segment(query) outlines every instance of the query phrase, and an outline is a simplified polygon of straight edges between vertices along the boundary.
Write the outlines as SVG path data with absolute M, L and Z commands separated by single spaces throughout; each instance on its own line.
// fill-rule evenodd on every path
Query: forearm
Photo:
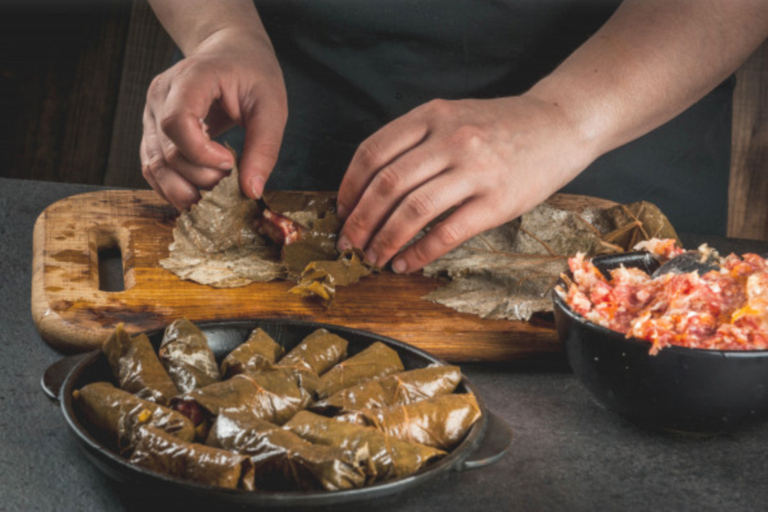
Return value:
M 588 155 L 587 159 L 593 159 L 650 131 L 677 115 L 701 98 L 739 67 L 768 35 L 768 2 L 761 0 L 627 0 L 601 29 L 548 76 L 533 87 L 528 94 L 557 107 L 567 119 Z
M 252 0 L 149 0 L 150 5 L 161 23 L 185 55 L 190 55 L 205 42 L 224 32 L 241 32 L 251 37 L 263 37 L 265 41 L 269 41 L 265 31 Z

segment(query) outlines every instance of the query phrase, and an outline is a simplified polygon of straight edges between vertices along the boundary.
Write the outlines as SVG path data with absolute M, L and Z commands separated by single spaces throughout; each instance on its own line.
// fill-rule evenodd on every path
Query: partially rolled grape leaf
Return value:
M 334 261 L 339 255 L 336 246 L 336 237 L 343 224 L 334 211 L 320 213 L 320 218 L 314 219 L 308 218 L 304 221 L 308 231 L 296 242 L 283 246 L 281 252 L 281 258 L 289 276 L 296 281 L 307 266 L 314 262 Z
M 279 279 L 289 279 L 299 283 L 292 291 L 304 297 L 319 297 L 327 307 L 332 303 L 337 287 L 353 283 L 372 272 L 358 253 L 340 254 L 336 248 L 336 238 L 342 224 L 335 211 L 335 195 L 331 193 L 306 194 L 276 191 L 264 194 L 270 209 L 307 228 L 299 241 L 281 247 L 277 246 L 259 233 L 255 223 L 259 210 L 256 202 L 249 199 L 240 190 L 238 170 L 236 165 L 229 175 L 223 179 L 210 191 L 203 191 L 201 200 L 179 216 L 173 232 L 174 241 L 169 248 L 169 257 L 160 261 L 161 266 L 182 278 L 219 288 L 237 287 Z
M 335 296 L 337 286 L 345 286 L 357 282 L 363 277 L 370 275 L 374 270 L 365 263 L 360 250 L 350 250 L 343 253 L 335 260 L 329 260 L 313 261 L 309 263 L 301 274 L 299 284 L 288 291 L 303 297 L 317 297 L 327 306 L 331 305 Z
M 160 261 L 161 266 L 182 278 L 220 288 L 244 286 L 253 282 L 268 281 L 284 277 L 285 271 L 279 259 L 279 249 L 256 233 L 253 222 L 259 211 L 255 202 L 243 195 L 240 189 L 237 166 L 210 191 L 203 191 L 201 200 L 179 216 L 173 232 L 174 241 L 169 248 L 169 257 Z

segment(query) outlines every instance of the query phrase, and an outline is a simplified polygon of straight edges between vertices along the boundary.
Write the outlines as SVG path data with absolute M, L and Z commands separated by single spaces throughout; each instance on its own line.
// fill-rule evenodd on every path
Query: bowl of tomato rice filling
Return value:
M 728 430 L 744 423 L 765 419 L 768 414 L 768 260 L 756 254 L 721 256 L 706 246 L 687 252 L 675 245 L 675 241 L 654 239 L 639 245 L 636 252 L 587 258 L 581 253 L 569 259 L 569 269 L 556 285 L 553 295 L 557 331 L 574 374 L 601 405 L 643 425 L 673 430 L 700 432 Z M 675 271 L 652 275 L 663 264 L 684 254 L 688 256 L 699 254 L 710 263 L 711 270 Z

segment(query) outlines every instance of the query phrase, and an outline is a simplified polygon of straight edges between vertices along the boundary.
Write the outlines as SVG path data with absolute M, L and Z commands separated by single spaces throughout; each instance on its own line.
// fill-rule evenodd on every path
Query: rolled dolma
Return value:
M 336 446 L 348 452 L 351 457 L 358 457 L 365 472 L 367 483 L 379 482 L 407 476 L 419 471 L 430 461 L 445 455 L 444 451 L 434 448 L 393 438 L 374 428 L 347 423 L 328 418 L 306 411 L 300 411 L 283 427 L 314 443 Z
M 257 328 L 252 332 L 247 340 L 227 355 L 223 360 L 220 367 L 220 372 L 226 379 L 241 373 L 247 373 L 268 369 L 285 353 L 283 347 L 274 341 L 264 330 Z
M 190 392 L 172 401 L 172 407 L 191 418 L 198 429 L 198 435 L 204 437 L 212 417 L 227 409 L 239 409 L 252 411 L 257 418 L 277 424 L 281 424 L 288 420 L 298 411 L 308 405 L 310 397 L 302 386 L 301 374 L 286 369 L 276 369 L 252 374 L 241 374 L 229 379 Z
M 450 450 L 462 440 L 472 426 L 481 417 L 481 412 L 473 393 L 453 394 L 439 396 L 406 405 L 348 413 L 337 418 L 342 421 L 350 421 L 375 427 L 391 437 L 430 446 L 444 450 Z
M 318 329 L 304 339 L 300 344 L 295 347 L 275 365 L 279 367 L 307 370 L 319 376 L 323 374 L 346 356 L 348 342 L 342 338 L 323 329 Z
M 365 482 L 365 476 L 358 463 L 350 459 L 344 451 L 337 447 L 312 444 L 292 432 L 260 419 L 251 410 L 235 409 L 227 409 L 220 412 L 209 432 L 206 442 L 207 445 L 221 448 L 250 456 L 254 465 L 256 486 L 260 488 L 274 490 L 287 490 L 294 489 L 307 490 L 322 489 L 331 491 L 361 487 Z
M 404 367 L 396 351 L 381 342 L 375 342 L 359 353 L 337 364 L 327 372 L 321 376 L 316 391 L 316 396 L 320 399 L 324 399 L 341 390 L 371 379 L 403 371 Z
M 378 379 L 369 380 L 357 385 L 338 391 L 326 399 L 315 403 L 310 406 L 310 410 L 332 416 L 356 410 L 381 408 L 408 404 L 429 398 L 453 392 L 461 380 L 461 372 L 458 366 L 433 366 L 397 373 Z
M 203 484 L 232 489 L 255 490 L 254 481 L 253 466 L 250 458 L 221 449 L 181 440 L 159 429 L 148 426 L 141 426 L 136 433 L 136 446 L 129 460 L 133 464 L 168 475 Z
M 124 330 L 124 326 L 121 322 L 103 345 L 102 349 L 120 388 L 143 399 L 166 405 L 179 391 L 160 362 L 149 340 L 145 334 L 140 334 L 132 337 Z
M 118 452 L 122 454 L 132 449 L 134 444 L 134 433 L 139 426 L 145 424 L 151 425 L 179 438 L 186 441 L 192 441 L 194 437 L 194 426 L 190 420 L 178 412 L 152 402 L 141 399 L 106 382 L 95 382 L 87 385 L 73 393 L 75 407 L 87 424 L 95 427 L 97 436 L 106 444 L 117 448 Z
M 208 344 L 205 334 L 196 326 L 185 318 L 176 320 L 167 327 L 158 354 L 160 359 L 171 378 L 181 392 L 185 393 L 197 388 L 201 388 L 221 380 L 221 378 L 214 355 Z

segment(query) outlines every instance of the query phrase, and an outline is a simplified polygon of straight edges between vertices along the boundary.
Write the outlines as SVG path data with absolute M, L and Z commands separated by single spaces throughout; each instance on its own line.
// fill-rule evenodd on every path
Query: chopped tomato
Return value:
M 578 254 L 568 262 L 574 277 L 567 291 L 559 291 L 575 312 L 593 322 L 626 335 L 650 341 L 652 355 L 670 345 L 707 349 L 730 350 L 757 350 L 768 349 L 768 261 L 756 254 L 746 254 L 741 257 L 732 254 L 720 259 L 721 270 L 708 272 L 702 276 L 696 273 L 662 275 L 654 279 L 639 269 L 620 267 L 611 271 L 609 280 L 582 254 Z M 650 240 L 642 246 L 664 260 L 680 254 L 684 251 L 674 245 L 674 241 L 662 240 Z

